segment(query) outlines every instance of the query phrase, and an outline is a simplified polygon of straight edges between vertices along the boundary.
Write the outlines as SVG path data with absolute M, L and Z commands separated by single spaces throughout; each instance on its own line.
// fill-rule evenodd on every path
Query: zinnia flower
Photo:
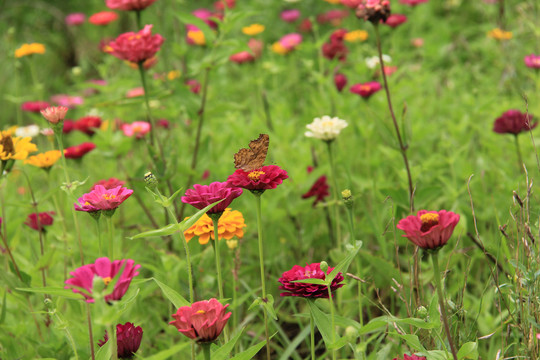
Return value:
M 143 334 L 143 329 L 139 326 L 135 327 L 133 323 L 128 322 L 123 325 L 121 324 L 116 324 L 116 330 L 117 350 L 119 359 L 132 359 L 135 353 L 136 353 L 140 346 Z M 104 339 L 99 341 L 98 344 L 101 347 L 106 344 L 109 338 L 106 330 L 105 334 Z
M 86 116 L 77 120 L 73 125 L 74 129 L 82 132 L 88 135 L 93 135 L 94 133 L 94 129 L 99 129 L 102 123 L 102 121 L 100 117 L 96 116 Z
M 141 63 L 148 59 L 153 57 L 159 50 L 165 38 L 158 34 L 152 35 L 152 29 L 153 25 L 145 25 L 144 28 L 137 33 L 131 32 L 124 33 L 120 35 L 113 41 L 108 44 L 112 49 L 111 54 L 120 59 L 136 63 Z
M 172 315 L 175 320 L 168 323 L 173 325 L 183 334 L 189 338 L 200 343 L 212 342 L 218 338 L 232 313 L 226 313 L 226 309 L 230 304 L 223 306 L 217 299 L 213 298 L 209 300 L 199 301 L 194 303 L 190 306 L 186 306 L 180 307 L 176 313 Z
M 46 50 L 44 45 L 39 43 L 33 43 L 29 44 L 23 44 L 22 46 L 15 50 L 15 57 L 18 58 L 30 55 L 37 54 L 44 54 Z
M 368 68 L 373 69 L 379 66 L 380 62 L 380 60 L 378 56 L 374 56 L 372 57 L 366 58 L 365 61 Z M 383 61 L 384 64 L 388 63 L 392 61 L 392 58 L 388 55 L 384 54 L 382 55 Z
M 281 12 L 280 16 L 283 21 L 291 23 L 291 22 L 295 22 L 300 16 L 300 11 L 296 9 L 291 9 L 289 10 L 285 10 Z
M 347 78 L 344 74 L 340 73 L 336 73 L 334 76 L 334 83 L 338 91 L 341 92 L 346 85 L 347 83 Z
M 255 58 L 250 52 L 246 51 L 241 51 L 230 56 L 229 59 L 232 63 L 233 62 L 240 64 L 248 62 L 252 62 L 255 61 Z
M 512 109 L 503 113 L 500 117 L 496 119 L 494 124 L 493 131 L 497 133 L 507 133 L 516 135 L 522 132 L 531 130 L 535 128 L 538 124 L 538 122 L 532 123 L 533 115 L 525 113 L 522 113 L 518 110 Z
M 82 200 L 78 203 L 90 205 L 100 210 L 113 210 L 117 208 L 128 198 L 133 194 L 133 190 L 120 186 L 111 189 L 107 189 L 101 185 L 96 185 L 94 189 L 90 192 L 83 195 Z
M 108 24 L 118 19 L 118 15 L 114 12 L 106 11 L 102 11 L 104 12 L 99 12 L 94 14 L 90 16 L 89 21 L 90 23 L 94 25 L 103 26 Z
M 124 134 L 125 135 L 129 137 L 134 137 L 134 136 L 138 139 L 145 137 L 143 136 L 149 132 L 150 132 L 151 126 L 152 125 L 148 122 L 142 121 L 136 121 L 128 125 L 127 123 L 122 125 L 122 130 Z
M 406 237 L 416 245 L 426 250 L 431 249 L 437 249 L 445 245 L 451 236 L 455 227 L 459 221 L 460 217 L 458 214 L 446 210 L 432 211 L 421 210 L 415 215 L 411 215 L 399 221 L 397 228 L 404 231 Z
M 403 4 L 410 6 L 414 6 L 419 5 L 419 4 L 428 2 L 430 0 L 399 0 L 400 3 Z
M 47 170 L 51 168 L 61 157 L 61 152 L 58 150 L 53 150 L 42 153 L 32 156 L 28 157 L 23 163 L 42 168 Z
M 132 11 L 130 10 L 138 11 L 142 10 L 153 4 L 157 0 L 106 0 L 106 6 L 113 10 L 117 10 Z
M 44 118 L 50 123 L 54 125 L 55 125 L 63 121 L 65 117 L 68 110 L 68 108 L 63 106 L 59 106 L 53 107 L 55 106 L 51 107 L 47 107 L 46 109 L 40 111 Z
M 85 14 L 81 13 L 70 13 L 72 14 L 68 14 L 65 18 L 65 21 L 66 25 L 71 26 L 77 26 L 83 24 L 86 18 Z
M 37 231 L 45 231 L 45 226 L 49 226 L 53 224 L 53 217 L 51 216 L 55 214 L 54 210 L 49 212 L 33 213 L 28 215 L 26 220 L 24 224 Z
M 312 123 L 305 126 L 309 131 L 305 132 L 305 136 L 320 139 L 328 142 L 333 141 L 348 124 L 346 121 L 336 117 L 331 118 L 331 117 L 326 115 L 319 118 L 315 118 Z
M 65 94 L 58 94 L 51 97 L 51 101 L 59 105 L 69 108 L 74 108 L 79 105 L 83 105 L 84 99 L 80 96 L 73 96 Z
M 66 284 L 65 289 L 71 289 L 73 292 L 82 294 L 88 303 L 94 303 L 93 293 L 94 277 L 101 278 L 106 287 L 118 274 L 122 270 L 120 275 L 114 286 L 114 289 L 105 296 L 105 300 L 108 302 L 120 300 L 127 291 L 133 278 L 140 273 L 136 270 L 140 268 L 140 265 L 134 265 L 134 261 L 130 259 L 126 260 L 116 260 L 112 262 L 107 257 L 97 258 L 94 264 L 89 264 L 81 266 L 74 271 L 70 272 L 71 278 L 65 281 Z
M 334 26 L 340 26 L 341 22 L 345 18 L 350 14 L 347 10 L 339 10 L 335 9 L 337 10 L 331 10 L 325 13 L 317 15 L 316 19 L 319 24 L 324 24 L 329 23 Z
M 256 24 L 256 23 L 242 28 L 242 32 L 246 35 L 253 36 L 263 32 L 265 30 L 265 26 L 260 24 Z
M 292 33 L 290 34 L 284 35 L 279 41 L 280 45 L 284 48 L 290 51 L 295 49 L 302 41 L 302 37 L 300 34 L 296 33 Z
M 357 94 L 364 98 L 368 98 L 375 93 L 382 89 L 381 83 L 377 82 L 368 82 L 366 83 L 361 83 L 355 84 L 350 88 L 350 92 L 353 93 Z
M 185 195 L 180 198 L 183 203 L 189 204 L 200 210 L 215 202 L 224 199 L 219 203 L 206 212 L 210 214 L 222 213 L 230 205 L 233 200 L 241 195 L 243 191 L 240 187 L 230 187 L 227 182 L 214 182 L 209 185 L 203 185 L 195 184 L 192 189 L 188 189 L 185 194 Z
M 402 14 L 391 14 L 384 23 L 384 24 L 389 26 L 393 28 L 395 28 L 400 25 L 406 22 L 408 17 Z
M 90 191 L 92 191 L 96 188 L 97 184 L 102 186 L 106 189 L 111 189 L 115 188 L 119 186 L 123 186 L 125 183 L 125 181 L 120 180 L 116 178 L 113 177 L 105 180 L 101 180 L 97 182 L 91 187 Z
M 494 28 L 496 29 L 490 30 L 487 34 L 487 36 L 494 39 L 502 41 L 503 40 L 508 40 L 512 38 L 512 32 L 506 31 L 503 30 L 499 28 Z
M 540 69 L 540 55 L 532 54 L 529 55 L 524 57 L 524 62 L 527 67 L 536 69 Z
M 85 142 L 78 145 L 69 147 L 64 150 L 64 154 L 65 158 L 78 159 L 82 157 L 89 152 L 95 149 L 96 147 L 97 146 L 93 143 L 89 142 Z
M 327 275 L 335 268 L 329 267 L 327 270 L 326 274 L 320 269 L 320 263 L 314 263 L 310 264 L 306 264 L 306 267 L 294 265 L 292 269 L 283 273 L 279 281 L 282 285 L 278 288 L 285 291 L 280 294 L 280 296 L 291 296 L 309 298 L 329 298 L 327 286 L 323 285 L 298 282 L 292 282 L 296 280 L 309 279 L 320 279 L 325 280 Z M 337 276 L 332 281 L 330 288 L 332 293 L 344 285 L 340 283 L 345 279 L 340 271 Z
M 228 207 L 222 214 L 218 221 L 218 241 L 223 239 L 230 240 L 235 236 L 238 238 L 242 238 L 244 234 L 243 228 L 246 227 L 242 213 L 236 210 L 231 211 Z M 189 241 L 195 236 L 199 236 L 199 243 L 202 245 L 208 244 L 210 238 L 215 241 L 213 222 L 211 218 L 205 214 L 196 222 L 196 223 L 184 232 L 186 240 Z
M 33 140 L 29 137 L 20 138 L 22 137 L 12 137 L 11 131 L 0 131 L 0 160 L 23 160 L 27 158 L 30 153 L 37 151 L 37 146 L 30 141 Z
M 34 137 L 40 134 L 40 129 L 38 125 L 27 125 L 29 126 L 18 127 L 15 131 L 15 136 L 22 137 Z
M 368 38 L 368 34 L 367 31 L 361 30 L 355 30 L 353 31 L 347 32 L 344 36 L 344 40 L 348 42 L 359 42 L 364 41 Z
M 390 1 L 386 0 L 363 0 L 356 9 L 356 16 L 370 22 L 376 24 L 381 21 L 385 22 L 390 15 Z
M 21 106 L 21 110 L 29 112 L 39 113 L 42 109 L 43 110 L 49 106 L 49 103 L 45 101 L 27 101 L 29 102 L 24 102 Z
M 315 197 L 315 201 L 314 201 L 312 206 L 315 207 L 318 202 L 323 202 L 325 198 L 330 195 L 329 190 L 329 186 L 327 182 L 327 178 L 325 175 L 321 175 L 312 186 L 309 191 L 302 195 L 303 200 L 304 199 L 312 197 Z
M 274 189 L 286 179 L 288 178 L 287 172 L 276 165 L 269 165 L 247 172 L 241 169 L 238 169 L 228 177 L 227 182 L 231 187 L 240 187 L 249 190 L 262 191 L 270 189 Z

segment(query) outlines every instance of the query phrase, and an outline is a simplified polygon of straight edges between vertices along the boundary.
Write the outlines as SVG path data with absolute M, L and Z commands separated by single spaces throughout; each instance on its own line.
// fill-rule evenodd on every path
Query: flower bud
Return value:
M 356 328 L 352 326 L 348 326 L 345 330 L 345 337 L 348 341 L 349 343 L 353 343 L 358 337 L 358 332 Z
M 327 262 L 325 261 L 321 261 L 320 266 L 321 270 L 326 274 L 328 270 L 329 266 Z
M 158 181 L 154 174 L 151 172 L 146 172 L 144 176 L 144 180 L 148 188 L 153 189 L 157 187 L 158 183 Z
M 354 203 L 354 199 L 352 195 L 352 193 L 350 189 L 346 189 L 341 192 L 342 198 L 344 202 L 347 207 L 352 207 L 352 206 Z
M 428 310 L 423 306 L 419 306 L 416 311 L 418 317 L 422 319 L 426 319 L 428 315 Z

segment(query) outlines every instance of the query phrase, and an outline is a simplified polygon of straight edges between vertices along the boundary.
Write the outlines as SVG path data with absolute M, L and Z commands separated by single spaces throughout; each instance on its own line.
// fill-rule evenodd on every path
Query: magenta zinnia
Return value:
M 230 304 L 223 306 L 217 299 L 213 298 L 209 300 L 199 301 L 194 303 L 190 306 L 186 306 L 180 307 L 176 313 L 172 315 L 175 320 L 168 323 L 173 325 L 183 334 L 189 338 L 200 343 L 212 342 L 218 338 L 232 313 L 226 313 L 226 309 Z
M 111 262 L 108 258 L 105 257 L 96 259 L 95 263 L 82 266 L 69 274 L 73 277 L 65 281 L 66 284 L 65 289 L 71 289 L 73 292 L 82 294 L 88 303 L 94 303 L 93 293 L 94 277 L 101 278 L 106 288 L 112 280 L 122 271 L 117 280 L 112 291 L 107 291 L 105 298 L 106 302 L 120 300 L 127 291 L 133 277 L 139 274 L 137 270 L 141 265 L 134 265 L 134 261 L 130 259 L 126 260 L 116 260 Z
M 288 178 L 287 172 L 276 165 L 269 165 L 247 172 L 241 169 L 237 169 L 233 174 L 228 177 L 227 182 L 231 187 L 240 187 L 249 190 L 254 190 L 259 191 L 263 190 L 274 189 L 286 179 Z
M 307 279 L 320 279 L 325 280 L 327 275 L 335 268 L 329 267 L 326 274 L 321 270 L 320 263 L 314 263 L 305 265 L 305 267 L 294 265 L 292 269 L 283 273 L 279 281 L 282 285 L 278 288 L 285 291 L 280 294 L 282 296 L 289 296 L 309 298 L 329 298 L 327 286 L 323 285 L 298 282 L 293 282 L 293 281 Z M 330 288 L 332 293 L 336 290 L 344 285 L 340 283 L 345 279 L 340 271 L 332 281 Z
M 243 191 L 240 187 L 229 187 L 227 182 L 214 182 L 209 185 L 203 185 L 195 184 L 192 189 L 188 189 L 185 194 L 180 200 L 184 203 L 189 204 L 200 210 L 213 203 L 223 199 L 224 200 L 207 211 L 208 214 L 221 213 L 230 205 L 233 200 L 241 195 Z
M 496 119 L 494 124 L 493 131 L 499 133 L 508 133 L 516 135 L 522 132 L 531 130 L 535 128 L 538 124 L 538 122 L 532 123 L 533 115 L 527 113 L 523 113 L 518 110 L 511 109 L 503 113 L 500 117 Z
M 96 185 L 94 189 L 89 193 L 84 194 L 80 200 L 79 198 L 79 202 L 82 206 L 89 205 L 100 210 L 113 210 L 117 208 L 128 198 L 133 194 L 133 190 L 120 186 L 111 189 L 107 189 L 101 185 Z M 81 210 L 84 211 L 90 211 L 88 210 Z
M 451 236 L 455 227 L 459 221 L 460 217 L 458 214 L 446 210 L 434 211 L 421 210 L 415 215 L 411 215 L 399 221 L 396 227 L 406 233 L 402 236 L 407 238 L 416 245 L 426 250 L 437 249 L 445 245 Z
M 114 56 L 120 59 L 135 63 L 141 63 L 148 59 L 154 57 L 164 41 L 164 38 L 158 34 L 152 35 L 152 29 L 153 25 L 145 25 L 145 27 L 137 33 L 131 32 L 124 33 L 120 35 L 113 41 L 108 44 L 112 50 L 110 53 Z
M 117 324 L 116 327 L 117 351 L 119 359 L 132 359 L 135 353 L 136 353 L 140 346 L 143 334 L 143 329 L 139 326 L 135 327 L 133 323 L 128 322 L 123 325 L 121 324 Z M 98 344 L 100 347 L 106 344 L 109 338 L 107 332 L 105 333 L 104 339 L 99 341 Z

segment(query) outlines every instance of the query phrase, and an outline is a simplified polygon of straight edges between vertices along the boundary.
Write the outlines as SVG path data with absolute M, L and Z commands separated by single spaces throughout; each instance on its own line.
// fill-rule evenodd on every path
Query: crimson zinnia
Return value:
M 320 263 L 313 263 L 311 264 L 306 264 L 306 267 L 294 265 L 292 269 L 283 273 L 281 277 L 278 281 L 282 284 L 279 289 L 287 291 L 280 294 L 280 296 L 289 296 L 309 298 L 329 298 L 327 286 L 323 285 L 297 282 L 292 281 L 306 279 L 320 279 L 325 280 L 327 275 L 335 268 L 329 267 L 326 274 L 321 270 Z M 341 272 L 332 280 L 330 288 L 332 293 L 345 284 L 341 284 L 344 278 Z
M 430 250 L 437 249 L 445 245 L 451 236 L 455 227 L 459 221 L 460 217 L 458 214 L 446 210 L 434 211 L 421 210 L 415 215 L 411 215 L 399 221 L 397 228 L 404 231 L 406 237 L 416 245 L 426 250 Z
M 533 115 L 525 113 L 523 113 L 518 110 L 511 109 L 503 113 L 500 117 L 495 120 L 493 131 L 499 133 L 508 133 L 516 135 L 522 132 L 531 130 L 535 128 L 538 124 L 538 122 L 532 123 Z
M 128 322 L 123 325 L 121 324 L 117 324 L 116 327 L 117 351 L 119 359 L 132 359 L 134 355 L 140 346 L 143 334 L 143 329 L 139 326 L 135 327 L 133 323 Z M 105 333 L 104 339 L 99 341 L 98 344 L 100 347 L 106 344 L 109 338 L 107 332 Z
M 136 11 L 140 11 L 153 4 L 157 0 L 106 0 L 106 6 L 113 10 Z
M 137 33 L 131 32 L 124 33 L 118 36 L 116 39 L 109 43 L 110 48 L 112 49 L 110 53 L 114 56 L 120 59 L 135 63 L 141 63 L 155 56 L 165 39 L 159 34 L 152 35 L 152 29 L 153 25 L 145 25 L 144 28 Z
M 324 174 L 316 180 L 316 181 L 312 186 L 309 191 L 302 195 L 303 200 L 304 199 L 312 197 L 315 197 L 315 201 L 312 203 L 314 208 L 318 202 L 323 202 L 325 198 L 329 196 L 329 186 L 327 182 L 327 178 Z
M 53 217 L 51 216 L 55 214 L 54 210 L 49 212 L 33 213 L 28 216 L 25 222 L 25 226 L 26 225 L 33 229 L 37 231 L 45 231 L 45 226 L 49 226 L 53 224 Z
M 269 165 L 247 172 L 241 169 L 237 169 L 233 174 L 228 177 L 227 182 L 231 187 L 240 187 L 249 190 L 262 191 L 270 189 L 274 189 L 286 179 L 288 178 L 287 172 L 276 165 Z

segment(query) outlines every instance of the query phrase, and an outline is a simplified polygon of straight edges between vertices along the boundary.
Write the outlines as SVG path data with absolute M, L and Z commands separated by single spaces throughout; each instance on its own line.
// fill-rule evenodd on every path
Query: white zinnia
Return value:
M 378 56 L 375 56 L 367 58 L 366 59 L 365 61 L 368 68 L 373 69 L 378 66 L 379 66 L 380 61 Z M 390 63 L 392 60 L 390 56 L 385 54 L 382 55 L 383 59 L 383 62 L 386 63 Z
M 18 137 L 34 137 L 38 135 L 40 131 L 40 129 L 38 125 L 28 125 L 30 126 L 19 127 L 16 129 L 15 134 Z
M 305 136 L 312 137 L 326 141 L 332 141 L 339 135 L 340 131 L 349 125 L 345 120 L 340 119 L 337 117 L 330 118 L 332 117 L 326 115 L 319 118 L 315 118 L 311 124 L 305 125 L 309 131 L 305 132 Z

